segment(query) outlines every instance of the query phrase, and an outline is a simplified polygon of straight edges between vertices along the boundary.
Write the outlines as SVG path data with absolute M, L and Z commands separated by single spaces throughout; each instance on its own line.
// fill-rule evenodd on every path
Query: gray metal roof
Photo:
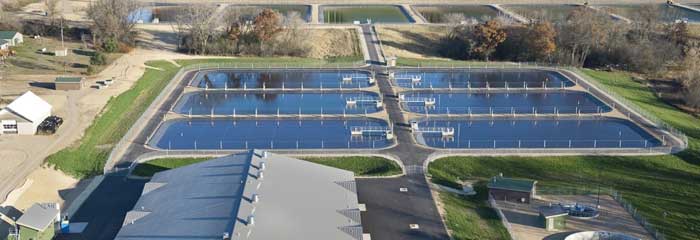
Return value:
M 34 229 L 38 231 L 43 231 L 55 221 L 59 213 L 59 209 L 55 205 L 49 204 L 42 204 L 34 203 L 16 222 L 18 225 Z
M 127 214 L 124 225 L 115 239 L 221 239 L 226 231 L 233 240 L 294 239 L 361 239 L 362 232 L 353 172 L 328 167 L 305 161 L 274 154 L 251 152 L 232 155 L 159 173 L 144 187 L 144 192 L 132 211 Z M 254 219 L 254 224 L 249 224 L 251 215 Z M 263 178 L 259 177 L 259 171 L 263 171 Z M 254 203 L 255 194 L 260 201 Z M 261 168 L 263 161 L 266 169 Z
M 264 177 L 260 179 L 249 177 L 244 193 L 244 198 L 251 199 L 255 193 L 259 196 L 259 202 L 242 201 L 237 218 L 247 221 L 237 221 L 231 240 L 299 239 L 318 240 L 332 239 L 337 240 L 362 239 L 362 229 L 360 219 L 360 214 L 353 172 L 330 167 L 271 153 L 265 157 L 259 152 L 253 157 L 252 165 L 256 167 L 250 168 L 250 176 L 257 176 L 261 163 L 265 162 Z M 254 225 L 247 224 L 248 216 L 254 216 Z
M 250 165 L 250 153 L 228 156 L 157 173 L 144 188 L 142 195 L 135 205 L 133 210 L 127 213 L 122 227 L 118 234 L 116 239 L 221 239 L 223 233 L 232 231 L 248 169 Z

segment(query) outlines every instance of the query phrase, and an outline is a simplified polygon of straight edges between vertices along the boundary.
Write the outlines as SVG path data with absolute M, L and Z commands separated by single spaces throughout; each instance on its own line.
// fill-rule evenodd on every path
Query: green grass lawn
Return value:
M 153 160 L 137 165 L 132 174 L 137 176 L 144 177 L 152 177 L 155 173 L 188 165 L 192 164 L 197 163 L 211 159 L 212 158 L 164 158 Z
M 311 162 L 354 172 L 357 176 L 385 176 L 398 174 L 402 173 L 400 167 L 394 162 L 385 158 L 377 157 L 309 157 L 303 159 Z M 150 177 L 158 172 L 188 165 L 204 161 L 211 158 L 164 158 L 149 161 L 138 165 L 132 173 L 137 176 Z
M 379 157 L 371 157 L 352 156 L 348 157 L 305 157 L 304 160 L 328 166 L 346 170 L 354 172 L 356 176 L 387 176 L 401 174 L 402 172 L 398 164 L 393 161 Z
M 496 212 L 488 206 L 485 185 L 480 184 L 474 187 L 478 194 L 474 196 L 463 196 L 443 191 L 439 192 L 439 197 L 445 209 L 445 223 L 450 231 L 453 239 L 458 240 L 475 240 L 488 239 L 509 240 L 510 238 L 507 231 L 501 222 Z
M 35 39 L 25 36 L 24 42 L 10 49 L 16 52 L 16 56 L 9 57 L 7 60 L 8 64 L 4 70 L 8 75 L 39 74 L 65 74 L 74 75 L 83 75 L 87 74 L 87 69 L 90 64 L 90 57 L 94 54 L 94 50 L 86 50 L 80 49 L 84 46 L 81 42 L 67 41 L 63 45 L 69 49 L 69 55 L 65 57 L 60 57 L 54 56 L 54 50 L 61 49 L 62 44 L 59 38 L 43 37 L 39 39 Z M 106 54 L 108 64 L 96 66 L 96 72 L 100 71 L 123 54 Z M 44 47 L 48 50 L 45 54 L 39 51 Z
M 230 58 L 197 59 L 177 60 L 175 61 L 181 65 L 204 64 L 226 66 L 251 67 L 291 67 L 349 67 L 364 64 L 362 55 L 361 54 L 357 56 L 347 57 L 341 57 L 326 59 L 300 58 L 290 57 L 252 57 Z
M 538 188 L 543 191 L 593 191 L 599 186 L 616 189 L 642 213 L 653 224 L 670 239 L 700 239 L 700 171 L 699 149 L 700 125 L 698 119 L 675 108 L 658 99 L 648 87 L 631 79 L 628 74 L 620 72 L 604 72 L 589 70 L 582 71 L 599 81 L 615 92 L 687 134 L 690 142 L 689 150 L 674 155 L 652 156 L 577 156 L 555 157 L 451 157 L 438 160 L 430 164 L 429 171 L 434 181 L 449 186 L 458 186 L 458 181 L 468 179 L 485 180 L 501 172 L 508 176 L 535 179 L 539 181 Z M 446 209 L 454 209 L 455 202 L 446 202 Z M 473 229 L 479 234 L 480 229 Z
M 142 77 L 127 91 L 111 99 L 100 114 L 85 132 L 83 138 L 72 146 L 51 155 L 46 159 L 48 164 L 74 177 L 81 178 L 102 174 L 104 165 L 113 147 L 124 135 L 178 71 L 177 67 L 165 61 L 148 62 L 149 66 L 159 68 L 165 71 L 147 69 Z

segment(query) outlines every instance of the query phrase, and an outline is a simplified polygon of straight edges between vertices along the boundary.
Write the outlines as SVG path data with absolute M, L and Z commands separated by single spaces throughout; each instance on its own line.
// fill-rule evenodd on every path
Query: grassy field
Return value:
M 140 164 L 133 170 L 132 174 L 137 176 L 146 177 L 152 177 L 155 173 L 175 168 L 192 164 L 197 163 L 211 159 L 212 158 L 163 158 L 153 160 Z
M 50 156 L 46 160 L 49 164 L 66 173 L 78 178 L 83 178 L 101 174 L 106 160 L 113 147 L 124 135 L 177 72 L 178 68 L 165 61 L 148 62 L 149 66 L 164 69 L 161 71 L 147 68 L 143 76 L 129 90 L 110 100 L 100 115 L 85 132 L 83 138 L 72 146 L 62 150 Z
M 398 174 L 402 173 L 400 167 L 393 161 L 379 157 L 328 157 L 320 158 L 315 157 L 303 159 L 311 162 L 354 172 L 358 176 L 385 176 Z M 207 160 L 210 158 L 164 158 L 150 161 L 138 165 L 132 173 L 137 176 L 150 177 L 158 172 L 184 166 Z
M 302 159 L 312 162 L 328 166 L 346 170 L 354 172 L 356 176 L 387 176 L 401 174 L 402 172 L 398 164 L 393 161 L 379 157 L 364 157 L 353 156 L 349 157 L 325 157 L 321 158 L 317 157 L 307 157 Z
M 81 50 L 82 42 L 65 41 L 65 47 L 69 49 L 69 55 L 65 57 L 60 57 L 54 56 L 54 50 L 62 49 L 60 39 L 45 37 L 39 39 L 35 39 L 25 36 L 23 43 L 11 49 L 16 51 L 16 56 L 9 57 L 7 61 L 9 67 L 4 69 L 9 75 L 20 74 L 64 74 L 64 69 L 66 74 L 76 75 L 87 74 L 87 69 L 90 62 L 90 57 L 94 54 L 94 50 Z M 96 66 L 96 72 L 100 71 L 122 54 L 107 54 L 107 65 L 102 65 Z M 44 48 L 48 49 L 46 53 L 39 51 Z
M 434 59 L 408 58 L 397 58 L 397 66 L 414 67 L 482 67 L 495 68 L 510 67 L 517 66 L 517 64 L 510 62 L 495 62 L 473 61 L 452 60 Z
M 509 240 L 510 238 L 505 228 L 501 223 L 496 212 L 488 206 L 485 185 L 480 184 L 474 187 L 478 194 L 474 196 L 463 196 L 443 191 L 439 193 L 439 197 L 444 207 L 445 213 L 445 223 L 450 231 L 452 238 L 456 240 L 479 240 L 483 239 L 504 240 Z
M 614 91 L 646 110 L 686 133 L 690 141 L 689 149 L 676 155 L 615 157 L 609 156 L 528 157 L 452 157 L 438 160 L 430 164 L 429 171 L 435 182 L 450 186 L 457 186 L 460 181 L 468 179 L 484 181 L 500 172 L 507 176 L 538 179 L 538 189 L 545 191 L 590 191 L 598 187 L 613 188 L 621 192 L 626 199 L 634 204 L 643 215 L 670 239 L 700 239 L 700 193 L 700 168 L 698 139 L 700 135 L 698 119 L 680 111 L 657 98 L 645 85 L 632 81 L 628 74 L 620 72 L 604 72 L 589 70 L 583 71 L 596 79 Z M 449 211 L 456 202 L 445 202 Z M 473 229 L 479 234 L 480 229 Z

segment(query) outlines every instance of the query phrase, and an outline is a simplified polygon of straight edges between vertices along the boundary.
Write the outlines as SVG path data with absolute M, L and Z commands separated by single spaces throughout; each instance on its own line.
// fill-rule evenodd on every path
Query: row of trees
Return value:
M 174 27 L 180 40 L 179 48 L 190 53 L 199 54 L 234 55 L 254 55 L 263 56 L 276 55 L 303 56 L 310 47 L 307 42 L 306 35 L 300 28 L 304 21 L 300 14 L 293 11 L 285 15 L 270 9 L 261 9 L 255 14 L 234 10 L 228 12 L 221 19 L 213 18 L 215 7 L 207 5 L 191 5 L 178 11 Z
M 442 54 L 447 57 L 459 59 L 499 60 L 510 61 L 533 61 L 594 68 L 601 67 L 621 69 L 656 76 L 667 72 L 669 66 L 680 66 L 688 71 L 681 76 L 681 81 L 686 87 L 688 95 L 686 102 L 692 106 L 700 108 L 700 67 L 697 63 L 700 58 L 697 53 L 698 46 L 690 40 L 687 23 L 681 21 L 666 23 L 660 20 L 657 9 L 649 8 L 641 9 L 632 24 L 611 19 L 607 14 L 582 7 L 573 11 L 563 22 L 551 22 L 541 19 L 525 25 L 509 24 L 502 24 L 498 18 L 474 25 L 455 25 L 443 42 Z

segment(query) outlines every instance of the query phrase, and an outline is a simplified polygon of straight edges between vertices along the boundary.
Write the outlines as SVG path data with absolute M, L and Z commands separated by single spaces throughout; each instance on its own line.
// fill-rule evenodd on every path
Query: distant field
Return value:
M 8 58 L 9 67 L 3 69 L 8 75 L 19 74 L 63 74 L 64 72 L 68 74 L 87 74 L 87 69 L 90 64 L 90 57 L 94 54 L 94 50 L 82 50 L 83 44 L 79 42 L 65 41 L 64 46 L 69 49 L 69 55 L 65 57 L 60 57 L 54 56 L 54 51 L 62 48 L 61 40 L 48 37 L 43 37 L 39 39 L 33 39 L 25 35 L 23 43 L 11 48 L 17 55 Z M 107 54 L 107 65 L 96 65 L 96 73 L 100 71 L 122 54 Z M 48 52 L 42 53 L 40 50 L 46 48 Z
M 315 163 L 354 172 L 358 176 L 383 176 L 401 174 L 401 169 L 397 164 L 390 160 L 378 157 L 311 157 L 302 159 Z M 209 158 L 164 158 L 150 161 L 138 165 L 131 174 L 144 177 L 150 177 L 158 172 L 176 168 L 208 160 Z
M 413 58 L 417 59 L 432 58 L 441 58 L 439 52 L 439 46 L 443 38 L 447 36 L 450 27 L 443 26 L 409 25 L 411 26 L 377 26 L 378 35 L 381 41 L 385 56 L 396 56 L 400 58 Z

